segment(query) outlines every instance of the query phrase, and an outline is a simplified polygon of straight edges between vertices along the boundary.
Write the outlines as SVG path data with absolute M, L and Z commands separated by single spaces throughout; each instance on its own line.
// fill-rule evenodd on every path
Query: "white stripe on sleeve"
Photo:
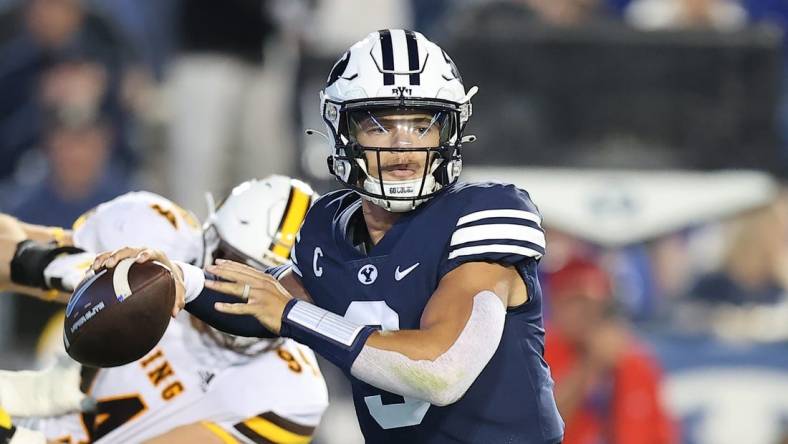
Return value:
M 495 244 L 485 245 L 460 248 L 450 253 L 448 258 L 453 259 L 457 257 L 464 256 L 488 253 L 509 253 L 518 254 L 529 257 L 540 258 L 543 254 L 530 248 L 515 245 Z
M 532 227 L 528 226 L 512 224 L 486 224 L 457 229 L 452 236 L 450 245 L 453 246 L 471 242 L 495 239 L 508 239 L 529 242 L 545 248 L 545 237 L 542 231 Z
M 529 220 L 538 223 L 536 224 L 541 224 L 541 220 L 540 216 L 534 213 L 522 210 L 506 209 L 500 209 L 498 210 L 485 210 L 476 212 L 460 217 L 457 222 L 457 226 L 487 218 L 513 218 Z

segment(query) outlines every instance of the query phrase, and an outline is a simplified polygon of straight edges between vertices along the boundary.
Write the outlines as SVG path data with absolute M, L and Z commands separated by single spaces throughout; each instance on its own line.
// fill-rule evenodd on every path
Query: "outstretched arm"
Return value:
M 20 259 L 16 255 L 19 251 L 20 242 L 31 241 L 30 237 L 31 233 L 34 237 L 44 239 L 48 242 L 53 241 L 54 237 L 50 232 L 48 236 L 44 234 L 52 230 L 48 227 L 25 224 L 10 216 L 0 213 L 0 291 L 7 291 L 25 294 L 44 300 L 56 300 L 63 303 L 69 298 L 66 293 L 55 291 L 44 285 L 37 286 L 29 282 L 14 282 L 12 277 L 18 277 L 20 271 L 30 271 L 22 274 L 29 276 L 38 274 L 42 277 L 40 281 L 43 285 L 43 269 L 45 265 L 38 260 L 36 264 L 28 263 L 17 263 L 16 276 L 12 276 L 12 262 L 16 259 Z M 42 249 L 47 248 L 54 252 L 60 247 L 53 242 L 47 246 L 42 244 L 38 246 Z M 57 254 L 49 256 L 54 259 Z M 41 268 L 35 270 L 31 268 Z
M 419 329 L 381 332 L 367 326 L 359 325 L 307 302 L 295 299 L 281 283 L 268 276 L 262 275 L 240 264 L 223 263 L 208 270 L 229 282 L 208 281 L 205 286 L 230 294 L 242 295 L 244 285 L 251 285 L 246 304 L 217 304 L 217 310 L 227 313 L 253 315 L 269 330 L 303 343 L 360 379 L 388 391 L 425 400 L 437 405 L 446 405 L 456 401 L 464 394 L 495 353 L 502 336 L 506 307 L 526 302 L 527 292 L 523 280 L 514 268 L 491 263 L 471 262 L 458 267 L 443 278 L 424 311 Z

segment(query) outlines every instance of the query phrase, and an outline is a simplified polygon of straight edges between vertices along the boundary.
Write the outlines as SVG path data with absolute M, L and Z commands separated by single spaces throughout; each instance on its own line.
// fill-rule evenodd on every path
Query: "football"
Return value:
M 103 268 L 87 276 L 76 288 L 67 305 L 64 329 L 64 340 L 67 353 L 75 360 L 85 365 L 95 367 L 113 367 L 128 364 L 141 358 L 156 346 L 168 326 L 175 299 L 175 283 L 168 268 L 157 262 L 136 263 L 132 257 L 121 261 L 113 268 Z

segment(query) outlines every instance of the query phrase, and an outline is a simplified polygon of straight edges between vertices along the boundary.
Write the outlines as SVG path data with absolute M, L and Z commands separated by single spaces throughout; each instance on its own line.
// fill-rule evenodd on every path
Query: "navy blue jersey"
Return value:
M 348 375 L 352 383 L 354 401 L 360 426 L 368 443 L 557 443 L 563 436 L 563 425 L 553 397 L 553 383 L 543 356 L 544 349 L 541 294 L 536 269 L 538 260 L 544 253 L 544 238 L 538 212 L 526 192 L 510 185 L 491 183 L 456 184 L 400 218 L 379 243 L 366 252 L 353 246 L 350 222 L 360 216 L 361 200 L 355 192 L 345 190 L 329 193 L 316 202 L 308 213 L 292 255 L 293 268 L 316 305 L 360 323 L 380 326 L 385 330 L 418 329 L 424 308 L 444 275 L 464 263 L 476 261 L 493 262 L 516 267 L 526 283 L 530 300 L 521 306 L 508 310 L 502 339 L 494 356 L 463 397 L 451 405 L 440 407 L 383 391 Z

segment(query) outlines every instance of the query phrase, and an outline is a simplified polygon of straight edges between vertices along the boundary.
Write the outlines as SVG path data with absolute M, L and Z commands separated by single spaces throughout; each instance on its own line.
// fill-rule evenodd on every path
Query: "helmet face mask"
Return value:
M 424 106 L 383 106 L 378 104 L 370 106 L 354 106 L 340 112 L 340 139 L 348 141 L 333 158 L 352 171 L 346 178 L 339 178 L 344 185 L 363 195 L 374 203 L 391 211 L 409 211 L 436 194 L 444 187 L 453 183 L 446 171 L 447 166 L 460 162 L 459 151 L 457 146 L 459 113 L 450 107 Z
M 462 133 L 471 114 L 470 98 L 476 91 L 475 87 L 466 94 L 456 67 L 444 51 L 418 33 L 401 30 L 384 30 L 373 33 L 346 52 L 333 68 L 326 87 L 321 93 L 321 109 L 324 122 L 333 140 L 332 153 L 328 160 L 330 172 L 346 187 L 355 191 L 367 200 L 392 212 L 400 212 L 412 210 L 458 180 L 462 164 L 461 151 Z M 392 60 L 393 54 L 408 54 L 407 60 Z

